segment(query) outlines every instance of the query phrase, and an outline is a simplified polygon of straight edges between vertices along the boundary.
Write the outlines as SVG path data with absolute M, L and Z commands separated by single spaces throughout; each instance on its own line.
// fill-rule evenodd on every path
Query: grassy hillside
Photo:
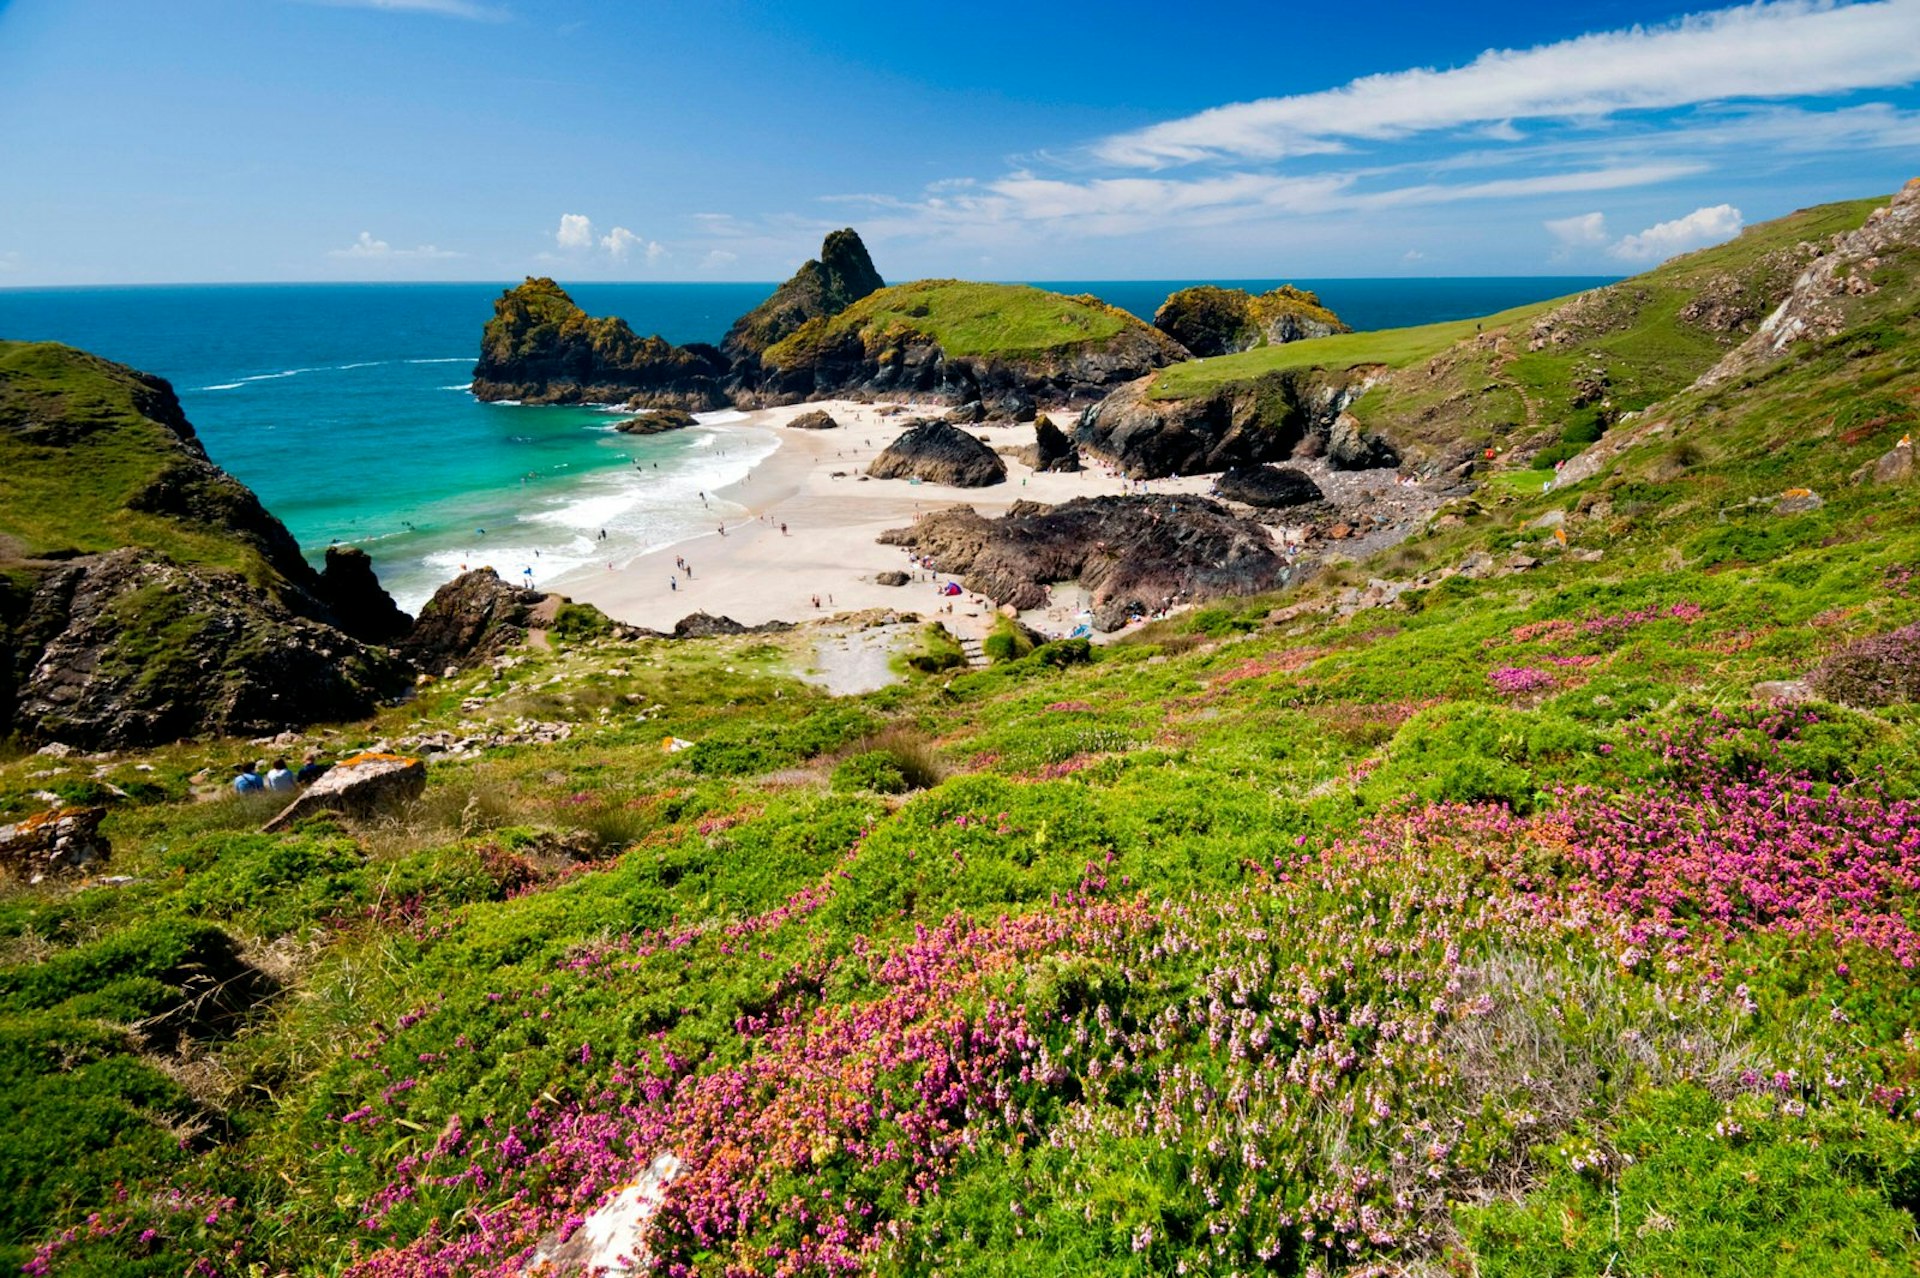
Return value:
M 159 550 L 180 563 L 240 571 L 264 586 L 274 575 L 257 550 L 234 536 L 228 519 L 242 503 L 243 489 L 229 478 L 195 480 L 205 499 L 202 509 L 180 509 L 156 498 L 198 458 L 163 419 L 169 409 L 178 414 L 170 394 L 131 369 L 54 343 L 0 342 L 0 560 L 70 552 L 93 553 L 135 544 Z
M 565 720 L 570 738 L 434 762 L 425 799 L 392 821 L 254 834 L 264 812 L 242 800 L 190 801 L 191 778 L 242 747 L 218 743 L 113 759 L 0 763 L 0 812 L 32 811 L 39 789 L 113 804 L 116 885 L 11 887 L 0 898 L 0 1083 L 20 1134 L 0 1142 L 6 1258 L 73 1274 L 515 1272 L 527 1248 L 668 1152 L 683 1163 L 648 1239 L 657 1272 L 1037 1274 L 1910 1274 L 1920 1260 L 1920 712 L 1908 698 L 1917 643 L 1876 639 L 1920 624 L 1920 485 L 1856 486 L 1849 477 L 1920 423 L 1920 270 L 1898 261 L 1851 307 L 1847 329 L 1744 381 L 1677 396 L 1628 425 L 1609 468 L 1554 493 L 1492 488 L 1417 540 L 1291 597 L 1224 602 L 1101 652 L 1064 642 L 986 669 L 834 701 L 791 677 L 807 636 L 565 646 L 428 687 L 414 703 L 312 743 L 332 749 Z M 1811 675 L 1816 698 L 1790 707 L 1755 698 L 1755 682 Z M 1416 583 L 1389 607 L 1357 607 L 1368 575 Z M 1520 554 L 1535 566 L 1483 577 L 1441 570 Z M 225 1005 L 194 997 L 202 971 L 222 973 Z
M 870 349 L 883 345 L 896 335 L 915 334 L 938 343 L 951 358 L 1023 358 L 1106 341 L 1127 330 L 1153 331 L 1133 316 L 1090 296 L 1069 297 L 1028 286 L 945 280 L 922 280 L 879 289 L 830 319 L 813 321 L 765 352 L 765 362 L 779 367 L 797 362 L 809 350 L 850 333 L 860 333 Z

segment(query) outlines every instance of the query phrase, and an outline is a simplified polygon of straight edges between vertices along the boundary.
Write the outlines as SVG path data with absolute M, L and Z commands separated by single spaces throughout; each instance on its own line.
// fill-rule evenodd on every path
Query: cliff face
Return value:
M 201 733 L 254 733 L 368 713 L 379 697 L 403 689 L 412 671 L 378 646 L 407 625 L 359 552 L 331 555 L 325 575 L 308 566 L 292 536 L 248 489 L 209 461 L 167 382 L 56 344 L 0 343 L 0 649 L 0 710 L 24 736 L 95 748 L 148 744 Z
M 508 290 L 496 301 L 494 316 L 483 329 L 481 357 L 474 370 L 473 394 L 485 401 L 511 400 L 534 404 L 579 403 L 622 403 L 697 411 L 724 407 L 729 401 L 723 384 L 731 363 L 717 348 L 703 344 L 676 347 L 657 335 L 639 338 L 621 318 L 588 316 L 552 279 L 530 277 L 521 285 Z
M 1258 296 L 1241 289 L 1201 286 L 1178 291 L 1170 296 L 1155 313 L 1154 325 L 1197 357 L 1211 357 L 1352 331 L 1312 293 L 1287 284 Z
M 808 261 L 764 303 L 737 319 L 721 343 L 721 350 L 733 361 L 755 361 L 767 349 L 798 330 L 810 320 L 831 318 L 866 296 L 886 286 L 855 230 L 845 227 L 826 236 L 819 258 Z
M 1035 401 L 1090 403 L 1112 388 L 1186 356 L 1177 344 L 1135 318 L 1092 297 L 1069 297 L 1023 286 L 931 279 L 877 291 L 831 320 L 813 320 L 762 354 L 758 383 L 747 402 L 778 404 L 839 395 L 862 397 L 908 395 L 955 403 L 979 402 L 1000 415 L 1029 416 Z

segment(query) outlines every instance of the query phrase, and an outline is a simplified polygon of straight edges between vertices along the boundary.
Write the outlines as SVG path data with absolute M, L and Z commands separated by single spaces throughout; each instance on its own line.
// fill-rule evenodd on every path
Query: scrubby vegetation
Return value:
M 1525 551 L 1531 570 L 1438 578 L 1385 607 L 1347 611 L 1334 574 L 1293 596 L 1220 602 L 1108 648 L 1058 641 L 967 671 L 937 626 L 904 685 L 836 702 L 788 676 L 787 640 L 578 641 L 437 684 L 375 721 L 313 738 L 336 751 L 468 723 L 564 719 L 568 739 L 435 760 L 425 797 L 389 820 L 259 835 L 257 807 L 188 793 L 240 747 L 212 743 L 102 760 L 14 757 L 0 764 L 0 804 L 25 812 L 39 789 L 111 784 L 115 882 L 11 887 L 0 900 L 0 1086 L 27 1128 L 6 1142 L 5 1260 L 59 1273 L 506 1273 L 665 1153 L 681 1161 L 647 1241 L 656 1273 L 1903 1274 L 1920 1264 L 1920 715 L 1912 701 L 1910 628 L 1920 623 L 1920 488 L 1848 482 L 1920 417 L 1916 289 L 1888 282 L 1852 329 L 1743 382 L 1671 396 L 1653 433 L 1581 484 L 1484 486 L 1480 511 L 1394 551 L 1400 571 Z M 1775 705 L 1753 686 L 1814 673 L 1815 699 Z M 1782 511 L 1780 494 L 1801 487 L 1824 504 Z M 1534 521 L 1561 510 L 1564 544 Z

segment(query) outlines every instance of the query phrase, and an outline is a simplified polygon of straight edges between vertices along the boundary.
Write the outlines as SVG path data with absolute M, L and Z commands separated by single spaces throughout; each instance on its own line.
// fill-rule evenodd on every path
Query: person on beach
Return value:
M 670 591 L 677 592 L 677 577 L 670 575 L 669 579 Z
M 724 524 L 718 526 L 719 535 L 723 537 L 726 535 L 726 530 Z
M 788 536 L 788 527 L 785 522 L 781 522 L 779 526 L 783 536 Z
M 274 760 L 271 770 L 264 777 L 264 788 L 269 791 L 290 791 L 296 787 L 296 776 L 288 767 L 285 757 L 279 757 Z
M 235 765 L 235 774 L 232 780 L 232 788 L 235 794 L 244 795 L 261 792 L 264 788 L 264 780 L 252 763 L 243 762 Z

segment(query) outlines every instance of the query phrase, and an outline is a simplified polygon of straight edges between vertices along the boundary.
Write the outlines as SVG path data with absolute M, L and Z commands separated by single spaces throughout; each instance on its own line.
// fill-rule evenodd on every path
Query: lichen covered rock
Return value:
M 496 302 L 494 316 L 483 329 L 480 359 L 474 368 L 472 393 L 486 401 L 511 400 L 526 403 L 602 403 L 701 410 L 725 407 L 729 401 L 722 384 L 732 364 L 717 348 L 703 344 L 676 346 L 658 336 L 638 337 L 621 318 L 588 316 L 551 278 L 529 277 L 523 284 L 507 290 Z
M 263 827 L 268 833 L 286 828 L 302 818 L 326 810 L 362 820 L 388 813 L 421 796 L 426 786 L 426 765 L 422 759 L 385 753 L 366 753 L 343 759 L 304 790 L 290 804 Z

